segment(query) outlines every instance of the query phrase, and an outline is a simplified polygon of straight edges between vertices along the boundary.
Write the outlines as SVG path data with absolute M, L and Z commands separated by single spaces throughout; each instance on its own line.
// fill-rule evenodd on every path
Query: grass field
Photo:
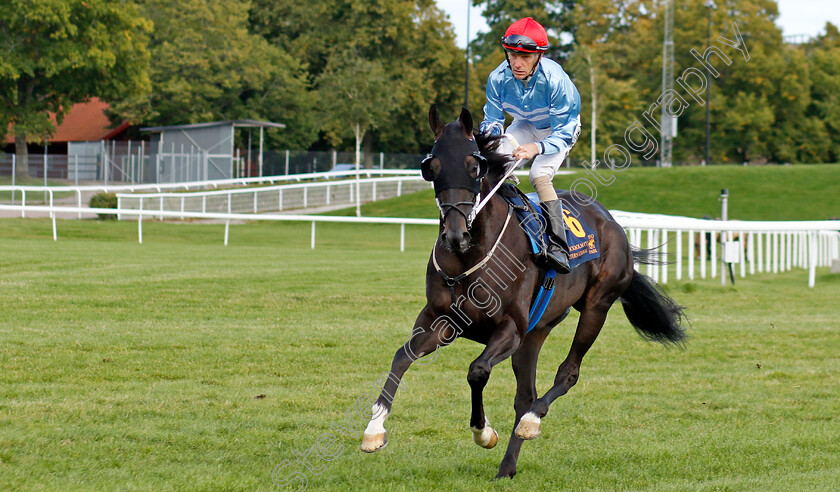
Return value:
M 719 199 L 721 188 L 729 189 L 729 218 L 745 220 L 823 220 L 840 216 L 840 195 L 836 186 L 840 181 L 840 165 L 798 165 L 791 166 L 740 167 L 736 166 L 680 167 L 667 169 L 655 168 L 632 168 L 620 173 L 602 170 L 600 180 L 576 168 L 574 175 L 558 175 L 554 180 L 555 187 L 569 189 L 577 179 L 587 179 L 595 185 L 597 199 L 611 209 L 648 213 L 658 213 L 696 217 L 719 217 L 721 210 Z M 430 190 L 403 198 L 376 202 L 364 206 L 363 215 L 436 218 L 438 213 L 434 203 L 434 192 Z M 532 192 L 527 178 L 522 178 L 522 188 Z M 335 214 L 355 215 L 355 209 L 349 209 Z M 589 193 L 584 185 L 578 191 Z
M 52 242 L 49 220 L 0 220 L 0 314 L 0 490 L 275 490 L 271 472 L 288 460 L 278 479 L 298 471 L 308 478 L 308 490 L 833 490 L 840 481 L 840 406 L 836 393 L 840 368 L 840 277 L 819 268 L 816 289 L 808 289 L 805 270 L 740 279 L 736 287 L 721 288 L 715 280 L 668 284 L 669 292 L 688 309 L 691 339 L 684 351 L 642 342 L 616 306 L 584 364 L 579 384 L 551 407 L 538 440 L 524 444 L 515 480 L 492 482 L 512 427 L 514 382 L 508 361 L 498 365 L 485 392 L 487 415 L 501 435 L 500 445 L 491 451 L 474 446 L 468 429 L 469 393 L 465 372 L 482 347 L 464 339 L 445 349 L 434 363 L 410 368 L 388 424 L 390 445 L 372 456 L 358 452 L 359 439 L 330 429 L 347 425 L 357 397 L 373 391 L 377 376 L 388 370 L 393 352 L 405 339 L 424 300 L 424 269 L 436 231 L 431 227 L 407 227 L 407 251 L 398 251 L 399 231 L 393 226 L 319 225 L 317 250 L 309 249 L 309 224 L 258 223 L 232 226 L 230 246 L 222 246 L 223 225 L 144 223 L 144 245 L 136 244 L 136 224 L 59 220 L 59 242 Z M 553 332 L 542 353 L 538 376 L 539 393 L 545 392 L 569 346 L 575 315 Z M 328 431 L 340 437 L 331 462 L 309 455 L 313 471 L 294 461 Z M 355 417 L 358 435 L 365 424 Z

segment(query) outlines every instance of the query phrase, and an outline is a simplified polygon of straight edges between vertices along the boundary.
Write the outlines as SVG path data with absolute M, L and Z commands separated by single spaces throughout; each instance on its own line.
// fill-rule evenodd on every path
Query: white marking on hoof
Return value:
M 527 412 L 521 419 L 515 430 L 516 436 L 522 439 L 528 440 L 537 438 L 540 434 L 540 429 L 541 419 L 532 412 Z
M 361 445 L 361 451 L 368 453 L 372 453 L 386 446 L 387 442 L 386 431 L 384 427 L 384 422 L 389 413 L 383 406 L 377 403 L 373 405 L 372 410 L 373 417 L 370 421 L 365 430 L 363 436 L 363 441 Z
M 483 429 L 478 429 L 474 427 L 470 428 L 473 434 L 474 442 L 485 449 L 492 449 L 498 442 L 498 434 L 493 428 L 489 426 L 489 421 L 485 416 L 485 425 Z
M 360 448 L 362 452 L 371 453 L 383 448 L 387 445 L 387 441 L 386 432 L 381 432 L 383 433 L 371 434 L 365 433 L 363 436 L 363 441 Z

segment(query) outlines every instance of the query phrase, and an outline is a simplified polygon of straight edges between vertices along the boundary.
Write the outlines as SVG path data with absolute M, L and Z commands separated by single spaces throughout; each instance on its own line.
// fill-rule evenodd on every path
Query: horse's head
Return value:
M 430 126 L 435 136 L 435 142 L 430 154 L 422 161 L 421 168 L 423 178 L 434 183 L 436 199 L 444 226 L 442 237 L 444 244 L 450 251 L 461 254 L 467 251 L 471 242 L 470 228 L 475 217 L 475 208 L 480 199 L 481 181 L 487 170 L 487 160 L 480 153 L 473 131 L 473 121 L 469 110 L 463 108 L 458 121 L 443 126 L 434 104 L 429 111 Z

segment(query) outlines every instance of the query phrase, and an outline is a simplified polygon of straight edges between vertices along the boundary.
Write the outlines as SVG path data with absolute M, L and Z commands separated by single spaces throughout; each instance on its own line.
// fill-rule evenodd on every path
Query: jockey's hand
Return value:
M 529 144 L 522 145 L 516 148 L 513 153 L 513 157 L 518 160 L 521 159 L 529 160 L 539 154 L 539 146 L 535 143 L 527 143 Z

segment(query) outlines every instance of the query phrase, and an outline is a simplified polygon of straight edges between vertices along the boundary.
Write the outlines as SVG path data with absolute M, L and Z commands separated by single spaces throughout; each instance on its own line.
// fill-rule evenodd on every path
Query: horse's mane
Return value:
M 492 135 L 480 132 L 475 134 L 475 139 L 480 152 L 487 160 L 488 165 L 487 178 L 490 185 L 493 186 L 498 182 L 515 163 L 513 157 L 499 152 L 499 147 L 504 136 L 500 135 Z

